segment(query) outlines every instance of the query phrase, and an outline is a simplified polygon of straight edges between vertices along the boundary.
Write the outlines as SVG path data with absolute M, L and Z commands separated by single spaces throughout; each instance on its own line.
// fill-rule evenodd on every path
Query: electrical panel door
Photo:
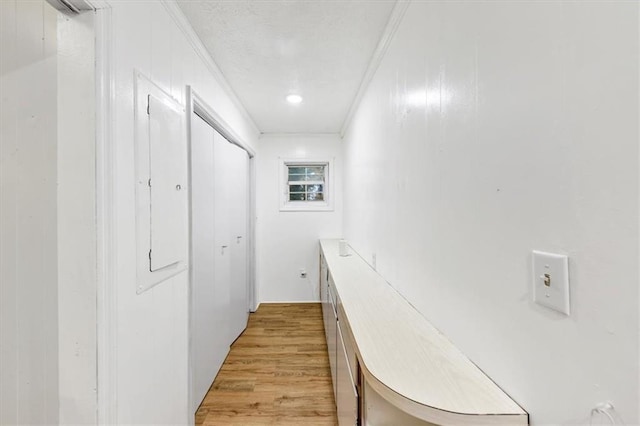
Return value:
M 187 191 L 186 161 L 182 133 L 182 114 L 153 96 L 149 95 L 150 171 L 150 179 L 148 183 L 150 188 L 150 225 L 151 233 L 150 270 L 155 271 L 183 260 L 183 244 L 175 244 L 185 240 Z

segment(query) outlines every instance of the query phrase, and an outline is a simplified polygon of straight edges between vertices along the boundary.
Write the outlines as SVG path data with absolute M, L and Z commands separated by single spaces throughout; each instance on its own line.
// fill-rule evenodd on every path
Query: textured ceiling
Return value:
M 357 92 L 372 55 L 384 31 L 395 1 L 330 0 L 284 1 L 265 0 L 243 1 L 214 1 L 178 0 L 179 5 L 222 72 L 261 131 L 265 133 L 294 133 L 339 132 Z M 301 105 L 289 105 L 284 98 L 291 93 L 301 94 L 304 99 Z

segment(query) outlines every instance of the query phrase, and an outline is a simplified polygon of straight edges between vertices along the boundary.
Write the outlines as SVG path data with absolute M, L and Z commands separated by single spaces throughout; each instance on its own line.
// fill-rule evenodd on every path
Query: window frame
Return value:
M 333 211 L 333 159 L 284 159 L 280 158 L 280 211 Z M 323 201 L 289 201 L 289 181 L 288 179 L 290 167 L 308 167 L 311 166 L 324 166 Z

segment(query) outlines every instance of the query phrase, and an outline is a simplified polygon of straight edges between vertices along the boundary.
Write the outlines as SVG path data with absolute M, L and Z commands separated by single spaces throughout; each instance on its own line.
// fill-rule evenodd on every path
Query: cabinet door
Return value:
M 320 264 L 319 287 L 319 296 L 322 304 L 326 299 L 326 289 L 327 281 L 328 269 L 325 258 L 321 252 L 320 257 Z
M 337 298 L 337 314 L 339 327 L 343 340 L 344 345 L 347 355 L 348 364 L 349 364 L 353 382 L 357 382 L 357 368 L 356 370 L 357 361 L 352 334 L 346 318 L 343 305 L 339 296 Z
M 339 323 L 338 322 L 337 343 L 337 358 L 336 362 L 337 376 L 337 396 L 336 401 L 339 425 L 342 426 L 355 426 L 357 421 L 358 398 L 355 385 L 353 381 L 350 366 L 348 361 L 348 357 Z
M 330 314 L 330 310 L 331 308 L 329 303 L 328 290 L 328 281 L 321 278 L 320 282 L 321 288 L 321 304 L 323 316 L 324 326 L 325 332 L 325 336 L 327 340 L 327 345 L 329 345 L 329 340 Z
M 249 192 L 248 185 L 249 179 L 248 156 L 246 151 L 234 145 L 229 144 L 229 156 L 228 161 L 231 166 L 231 175 L 229 181 L 229 187 L 230 191 L 229 198 L 231 242 L 231 340 L 235 340 L 243 331 L 246 327 L 249 313 L 248 292 L 248 275 L 247 271 L 248 259 L 247 243 L 248 215 L 248 196 Z
M 319 283 L 320 289 L 320 299 L 323 317 L 323 321 L 325 333 L 325 337 L 327 338 L 327 344 L 328 342 L 328 325 L 329 315 L 328 298 L 327 294 L 328 288 L 327 289 L 328 284 L 326 276 L 328 274 L 326 262 L 324 258 L 321 253 L 320 261 L 321 267 Z
M 333 302 L 332 292 L 334 291 L 330 284 L 328 287 L 328 307 L 326 335 L 327 339 L 328 352 L 332 377 L 332 381 L 334 393 L 334 397 L 337 402 L 337 392 L 337 338 L 337 318 Z

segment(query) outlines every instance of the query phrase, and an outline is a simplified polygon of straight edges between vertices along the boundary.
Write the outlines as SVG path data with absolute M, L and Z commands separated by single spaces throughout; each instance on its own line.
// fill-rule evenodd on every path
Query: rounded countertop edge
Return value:
M 476 365 L 460 352 L 464 358 L 476 368 L 485 378 L 489 380 L 510 403 L 514 406 L 507 410 L 495 410 L 498 412 L 462 412 L 430 405 L 425 401 L 418 401 L 390 386 L 380 379 L 370 369 L 366 362 L 366 358 L 362 355 L 358 340 L 353 333 L 349 312 L 349 308 L 344 306 L 344 299 L 342 307 L 353 342 L 360 366 L 366 381 L 373 390 L 390 403 L 405 412 L 419 419 L 444 426 L 450 425 L 454 426 L 511 425 L 529 425 L 529 416 L 526 410 L 522 407 Z M 336 255 L 337 250 L 332 250 L 334 245 L 337 247 L 338 240 L 324 239 L 320 241 L 320 250 L 327 262 L 327 265 L 331 271 L 330 259 Z M 390 285 L 381 275 L 368 265 L 387 285 Z M 355 258 L 360 258 L 362 262 L 366 263 L 359 254 L 353 252 Z M 433 328 L 439 333 L 448 341 L 445 335 Z M 424 316 L 420 315 L 428 323 L 430 322 Z M 336 292 L 340 295 L 340 290 L 336 288 Z M 414 307 L 405 299 L 409 306 Z M 329 249 L 329 254 L 325 249 Z
M 390 403 L 405 412 L 419 419 L 442 426 L 466 426 L 501 425 L 528 425 L 528 413 L 518 405 L 520 412 L 515 413 L 470 413 L 456 412 L 428 405 L 414 400 L 399 393 L 385 384 L 369 371 L 362 359 L 358 350 L 358 358 L 361 364 L 360 366 L 366 380 L 373 390 Z

